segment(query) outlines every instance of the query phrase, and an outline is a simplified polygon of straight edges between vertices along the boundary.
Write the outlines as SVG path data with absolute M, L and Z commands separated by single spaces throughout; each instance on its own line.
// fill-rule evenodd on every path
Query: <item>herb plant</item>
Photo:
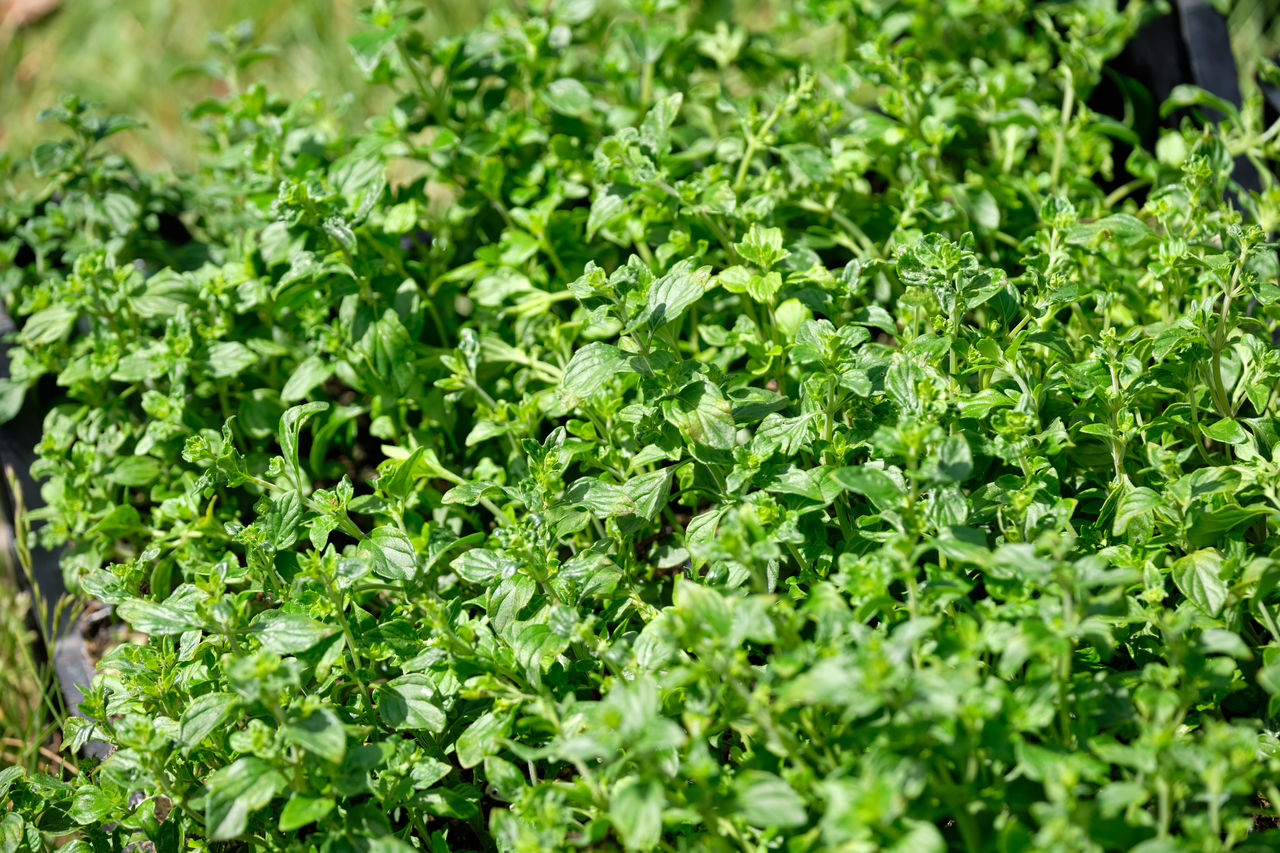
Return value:
M 1280 763 L 1280 462 L 1276 182 L 1246 194 L 1230 180 L 1235 155 L 1273 164 L 1280 126 L 1264 127 L 1256 94 L 1239 110 L 1193 88 L 1174 92 L 1181 123 L 1148 152 L 1125 125 L 1086 106 L 1104 66 L 1152 10 L 1143 4 L 812 0 L 752 12 L 671 0 L 559 1 L 500 14 L 460 38 L 424 40 L 412 8 L 377 2 L 350 47 L 369 85 L 393 90 L 396 105 L 347 138 L 318 98 L 285 103 L 248 80 L 256 48 L 230 36 L 210 69 L 226 79 L 228 95 L 191 108 L 207 132 L 203 172 L 176 178 L 138 173 L 103 141 L 132 124 L 68 98 L 49 115 L 68 129 L 22 162 L 49 183 L 42 195 L 12 198 L 0 212 L 3 293 L 22 324 L 4 408 L 51 401 L 40 451 L 43 543 L 64 544 L 67 579 L 148 638 L 112 649 L 67 732 L 68 749 L 97 738 L 119 749 L 72 780 L 0 770 L 0 850 L 39 849 L 73 833 L 76 849 L 353 850 L 1221 851 L 1274 849 Z

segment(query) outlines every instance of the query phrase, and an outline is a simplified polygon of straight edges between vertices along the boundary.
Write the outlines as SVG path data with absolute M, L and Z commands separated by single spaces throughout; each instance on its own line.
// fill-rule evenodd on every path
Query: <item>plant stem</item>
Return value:
M 776 122 L 780 117 L 788 99 L 784 97 L 780 99 L 762 126 L 756 132 L 748 132 L 746 147 L 733 186 L 735 193 L 740 192 L 745 181 L 749 168 L 761 142 L 768 134 Z
M 1063 73 L 1065 78 L 1064 95 L 1059 126 L 1057 132 L 1050 174 L 1050 185 L 1052 191 L 1057 192 L 1068 127 L 1074 106 L 1074 83 L 1073 76 L 1068 66 L 1063 66 Z
M 1152 182 L 1150 178 L 1135 178 L 1122 185 L 1110 193 L 1103 201 L 1102 205 L 1104 209 L 1110 209 L 1135 190 L 1150 184 Z
M 364 667 L 359 652 L 360 647 L 355 637 L 346 614 L 341 594 L 334 585 L 330 578 L 324 577 L 324 584 L 334 606 L 340 627 L 344 635 L 351 662 L 352 668 L 347 670 L 348 675 L 357 685 L 365 701 L 365 716 L 372 724 L 373 701 L 367 685 L 356 673 Z

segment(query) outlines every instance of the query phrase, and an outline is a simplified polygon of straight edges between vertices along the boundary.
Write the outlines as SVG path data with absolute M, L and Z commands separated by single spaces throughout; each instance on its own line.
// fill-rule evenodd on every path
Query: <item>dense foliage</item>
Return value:
M 209 144 L 199 175 L 142 175 L 101 142 L 134 124 L 67 99 L 49 115 L 68 130 L 21 161 L 48 185 L 0 207 L 0 288 L 21 324 L 3 410 L 51 400 L 36 473 L 43 482 L 40 541 L 64 544 L 67 579 L 149 638 L 111 650 L 68 736 L 68 750 L 93 737 L 119 749 L 72 780 L 0 770 L 0 850 L 36 850 L 74 832 L 76 850 L 113 850 L 145 838 L 159 850 L 497 850 L 1199 851 L 1275 849 L 1280 766 L 1280 445 L 1277 263 L 1267 235 L 1280 224 L 1280 189 L 1244 194 L 1230 181 L 1234 156 L 1277 160 L 1279 128 L 1262 128 L 1257 99 L 1238 111 L 1192 88 L 1174 93 L 1182 124 L 1147 152 L 1124 123 L 1091 112 L 1088 94 L 1149 9 L 1105 2 L 798 0 L 736 17 L 712 2 L 558 0 L 500 15 L 463 37 L 425 41 L 408 10 L 376 4 L 351 48 L 370 85 L 396 90 L 395 107 L 349 139 L 317 98 L 284 104 L 251 80 L 255 48 L 232 33 L 211 65 L 229 94 L 193 107 Z

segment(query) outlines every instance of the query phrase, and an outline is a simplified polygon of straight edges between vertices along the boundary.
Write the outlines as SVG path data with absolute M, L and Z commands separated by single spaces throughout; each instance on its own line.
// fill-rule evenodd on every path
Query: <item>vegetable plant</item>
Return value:
M 1154 10 L 1148 4 L 811 0 L 754 8 L 663 0 L 555 0 L 498 12 L 461 37 L 426 40 L 413 5 L 377 1 L 350 45 L 359 71 L 395 105 L 350 137 L 318 97 L 286 103 L 251 81 L 254 45 L 228 36 L 210 65 L 228 94 L 191 107 L 207 148 L 198 175 L 146 175 L 110 151 L 112 133 L 145 131 L 69 97 L 47 114 L 65 129 L 9 168 L 34 170 L 48 187 L 0 207 L 0 290 L 20 321 L 3 412 L 47 404 L 35 536 L 64 550 L 67 580 L 147 638 L 113 648 L 66 730 L 68 750 L 96 738 L 118 748 L 74 778 L 0 770 L 2 848 L 113 850 L 145 840 L 160 850 L 492 850 L 1209 851 L 1274 849 L 1280 763 L 1280 462 L 1276 181 L 1266 169 L 1280 154 L 1256 92 L 1238 109 L 1185 87 L 1165 106 L 1176 122 L 1149 151 L 1124 123 L 1087 107 L 1105 64 Z M 1230 177 L 1241 154 L 1265 167 L 1262 192 L 1243 192 Z

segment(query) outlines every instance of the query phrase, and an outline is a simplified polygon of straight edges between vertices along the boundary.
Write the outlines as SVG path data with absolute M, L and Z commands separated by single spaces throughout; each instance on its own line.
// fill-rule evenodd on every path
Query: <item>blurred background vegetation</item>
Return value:
M 254 66 L 248 74 L 282 96 L 296 96 L 315 88 L 334 103 L 361 96 L 360 78 L 345 40 L 361 27 L 359 0 L 204 0 L 63 0 L 55 11 L 30 26 L 0 31 L 0 151 L 20 157 L 52 129 L 39 125 L 37 113 L 57 103 L 60 92 L 71 92 L 104 105 L 108 112 L 128 114 L 147 122 L 148 130 L 117 136 L 117 147 L 148 169 L 186 169 L 196 162 L 195 135 L 184 129 L 183 111 L 198 98 L 218 94 L 214 80 L 180 72 L 210 57 L 207 33 L 228 31 L 244 20 L 253 23 L 257 43 L 278 46 L 280 53 Z M 482 0 L 463 2 L 430 0 L 424 25 L 428 32 L 454 33 L 476 24 L 487 4 Z M 365 115 L 373 105 L 357 104 L 353 117 Z
M 1265 58 L 1275 62 L 1280 54 L 1280 0 L 1218 0 L 1215 4 L 1226 17 L 1232 37 L 1232 46 L 1246 91 L 1256 77 L 1259 65 Z

